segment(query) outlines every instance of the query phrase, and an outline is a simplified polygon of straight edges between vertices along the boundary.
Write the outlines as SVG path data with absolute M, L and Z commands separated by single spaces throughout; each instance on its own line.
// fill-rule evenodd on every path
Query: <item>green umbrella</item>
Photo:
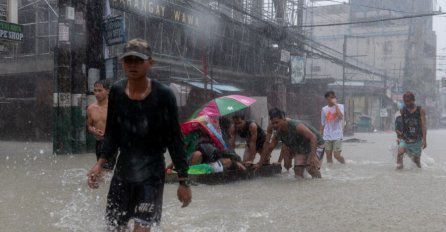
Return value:
M 195 112 L 192 114 L 191 119 L 204 115 L 211 117 L 215 117 L 227 115 L 244 109 L 256 102 L 256 100 L 252 98 L 240 95 L 227 95 L 229 96 L 224 96 L 216 98 L 210 101 L 201 107 Z

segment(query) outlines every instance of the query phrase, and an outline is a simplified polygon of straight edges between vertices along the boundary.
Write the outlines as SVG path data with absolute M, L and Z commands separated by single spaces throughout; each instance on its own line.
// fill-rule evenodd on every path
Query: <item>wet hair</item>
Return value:
M 403 96 L 403 99 L 407 99 L 413 101 L 415 101 L 415 97 L 414 93 L 410 91 L 406 91 Z
M 275 118 L 281 119 L 285 118 L 285 112 L 277 108 L 273 108 L 269 110 L 269 116 L 270 120 L 274 119 Z
M 110 89 L 110 85 L 108 81 L 106 80 L 99 80 L 95 82 L 94 85 L 94 86 L 99 85 L 101 85 L 104 89 L 108 90 Z
M 240 119 L 240 120 L 244 120 L 245 119 L 245 115 L 242 113 L 235 113 L 232 117 L 233 120 Z
M 231 125 L 231 121 L 226 117 L 222 116 L 219 119 L 219 123 L 222 130 L 226 130 L 225 131 L 229 129 Z
M 326 97 L 324 98 L 327 98 L 331 96 L 336 96 L 335 92 L 331 90 L 329 91 L 327 91 L 324 96 Z

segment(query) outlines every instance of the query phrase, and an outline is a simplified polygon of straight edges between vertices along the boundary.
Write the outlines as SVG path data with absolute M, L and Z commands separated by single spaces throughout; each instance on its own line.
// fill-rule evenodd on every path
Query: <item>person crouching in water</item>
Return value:
M 404 104 L 405 104 L 404 108 L 400 110 L 401 116 L 402 132 L 400 136 L 401 137 L 399 145 L 397 160 L 397 169 L 403 169 L 403 156 L 406 152 L 410 156 L 411 160 L 416 164 L 418 168 L 421 168 L 420 157 L 423 149 L 427 148 L 426 137 L 427 132 L 426 125 L 426 114 L 425 110 L 415 104 L 415 96 L 412 92 L 408 91 L 403 96 Z
M 221 151 L 208 140 L 204 140 L 198 143 L 196 147 L 196 151 L 192 155 L 190 159 L 190 164 L 195 165 L 199 164 L 206 163 L 210 164 L 215 172 L 222 172 L 228 170 L 235 170 L 244 171 L 246 170 L 245 166 L 241 162 L 241 158 L 234 152 L 228 149 Z
M 314 178 L 321 178 L 320 166 L 324 153 L 323 145 L 325 144 L 321 134 L 313 127 L 299 120 L 287 119 L 284 112 L 279 109 L 275 108 L 269 111 L 270 123 L 267 130 L 267 138 L 271 138 L 268 149 L 262 154 L 261 159 L 255 166 L 256 169 L 263 164 L 262 162 L 268 158 L 271 151 L 278 143 L 280 141 L 284 144 L 283 149 L 287 149 L 285 153 L 283 151 L 284 159 L 294 159 L 294 166 L 295 176 L 303 178 L 305 169 Z M 276 135 L 272 136 L 274 129 L 276 131 Z
M 237 135 L 246 140 L 247 145 L 243 157 L 243 162 L 247 167 L 252 165 L 257 153 L 262 154 L 264 145 L 266 140 L 266 135 L 263 129 L 256 122 L 249 120 L 245 120 L 245 115 L 237 114 L 232 117 L 233 121 L 233 124 L 229 130 L 229 142 L 231 149 L 235 149 L 235 142 Z M 269 159 L 264 162 L 265 165 L 269 164 Z

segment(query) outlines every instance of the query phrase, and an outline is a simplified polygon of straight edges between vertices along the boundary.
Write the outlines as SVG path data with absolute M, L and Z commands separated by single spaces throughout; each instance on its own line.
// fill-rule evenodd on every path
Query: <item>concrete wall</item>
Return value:
M 252 105 L 251 106 L 249 111 L 249 115 L 248 119 L 250 119 L 255 120 L 265 131 L 267 127 L 269 122 L 268 111 L 268 101 L 267 97 L 253 97 L 258 101 Z

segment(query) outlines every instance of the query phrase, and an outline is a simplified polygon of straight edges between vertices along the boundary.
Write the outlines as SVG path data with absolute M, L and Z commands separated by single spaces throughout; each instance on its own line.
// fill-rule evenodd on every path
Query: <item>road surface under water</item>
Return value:
M 366 141 L 358 143 L 344 143 L 344 155 L 348 161 L 346 165 L 336 164 L 329 166 L 324 164 L 322 172 L 323 178 L 319 180 L 298 180 L 293 177 L 293 173 L 283 173 L 277 176 L 214 186 L 200 185 L 193 188 L 193 204 L 182 210 L 176 198 L 176 185 L 167 184 L 165 188 L 162 225 L 154 231 L 200 231 L 204 232 L 227 231 L 410 231 L 446 231 L 446 158 L 444 149 L 446 132 L 442 129 L 428 132 L 428 147 L 422 158 L 423 166 L 421 170 L 416 168 L 405 158 L 405 170 L 396 172 L 394 158 L 389 150 L 395 143 L 395 135 L 391 133 L 357 134 L 353 137 Z M 51 144 L 38 143 L 0 142 L 0 231 L 104 231 L 103 217 L 108 184 L 104 184 L 97 190 L 90 190 L 86 184 L 86 173 L 95 161 L 95 154 L 55 156 L 51 154 Z

